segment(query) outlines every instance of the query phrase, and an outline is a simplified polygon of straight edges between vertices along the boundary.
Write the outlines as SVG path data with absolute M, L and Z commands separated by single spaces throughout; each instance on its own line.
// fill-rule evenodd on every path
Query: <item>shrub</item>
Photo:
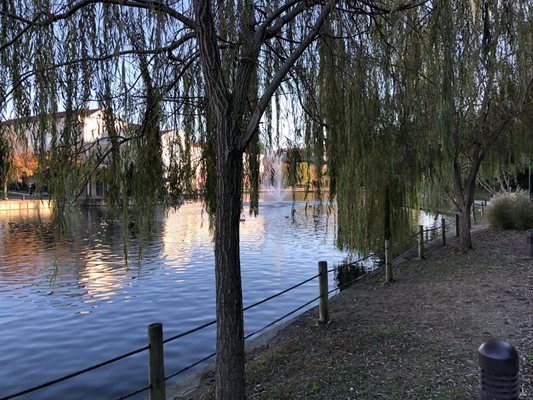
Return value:
M 517 194 L 514 201 L 514 206 L 512 209 L 512 215 L 514 224 L 514 228 L 520 230 L 525 230 L 533 228 L 533 203 L 529 201 L 528 194 L 522 191 L 521 191 L 519 195 Z
M 527 194 L 523 191 L 518 191 L 514 193 L 502 193 L 494 196 L 489 207 L 487 209 L 487 219 L 490 225 L 496 229 L 514 229 L 523 230 L 533 228 L 533 203 L 530 202 Z

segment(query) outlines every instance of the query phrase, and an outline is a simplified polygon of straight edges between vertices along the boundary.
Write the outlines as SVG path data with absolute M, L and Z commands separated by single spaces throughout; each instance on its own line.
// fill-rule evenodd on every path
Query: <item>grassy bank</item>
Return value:
M 526 237 L 524 232 L 482 230 L 473 234 L 475 249 L 467 254 L 458 254 L 454 238 L 444 247 L 438 243 L 428 252 L 425 260 L 410 259 L 402 262 L 395 271 L 395 283 L 383 286 L 381 276 L 361 282 L 331 300 L 331 324 L 321 326 L 316 324 L 317 310 L 311 310 L 281 330 L 269 344 L 253 354 L 247 364 L 247 383 L 248 399 L 471 399 L 476 397 L 478 384 L 477 347 L 489 338 L 504 338 L 516 346 L 520 354 L 522 391 L 521 399 L 533 399 L 533 260 L 525 256 Z M 208 388 L 197 398 L 208 399 L 213 391 Z

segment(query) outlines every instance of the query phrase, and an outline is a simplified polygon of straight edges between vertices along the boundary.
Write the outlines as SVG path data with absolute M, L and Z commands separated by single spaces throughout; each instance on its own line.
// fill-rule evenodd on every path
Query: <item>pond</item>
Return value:
M 146 345 L 146 329 L 151 322 L 163 322 L 165 339 L 214 319 L 215 313 L 213 244 L 207 217 L 199 203 L 188 203 L 175 212 L 157 214 L 155 232 L 143 245 L 140 259 L 135 235 L 99 208 L 85 208 L 71 232 L 57 243 L 49 230 L 50 216 L 29 211 L 0 212 L 0 342 L 4 344 L 0 357 L 0 398 L 100 362 Z M 304 202 L 273 202 L 263 202 L 258 217 L 246 216 L 241 225 L 241 256 L 244 305 L 252 304 L 317 274 L 318 261 L 327 260 L 330 268 L 341 263 L 349 255 L 335 248 L 336 220 L 335 212 L 319 212 L 316 204 Z M 147 356 L 145 352 L 23 397 L 27 399 L 114 399 L 147 384 Z M 245 334 L 253 332 L 297 307 L 318 296 L 318 281 L 314 280 L 294 290 L 245 313 Z M 168 375 L 212 353 L 215 348 L 215 329 L 210 327 L 165 345 L 166 371 Z M 125 260 L 124 237 L 128 238 L 128 264 Z M 421 223 L 431 224 L 433 219 L 424 214 Z M 334 278 L 330 276 L 330 289 L 334 289 Z M 300 311 L 314 307 L 316 301 Z M 147 398 L 145 393 L 133 398 Z
M 156 233 L 142 246 L 142 259 L 138 255 L 135 236 L 97 207 L 83 209 L 80 220 L 67 237 L 56 243 L 47 228 L 49 216 L 28 211 L 0 212 L 0 340 L 4 347 L 0 355 L 0 398 L 146 345 L 146 326 L 153 322 L 163 322 L 166 338 L 209 321 L 215 317 L 213 247 L 207 216 L 199 203 L 190 203 L 173 213 L 158 215 Z M 264 202 L 257 217 L 247 216 L 241 224 L 241 263 L 245 306 L 269 296 L 316 274 L 318 261 L 327 260 L 330 266 L 340 263 L 348 255 L 335 248 L 336 219 L 333 213 L 318 213 L 312 204 L 301 202 Z M 146 352 L 23 397 L 30 399 L 113 399 L 147 384 Z M 318 282 L 314 281 L 245 313 L 245 333 L 252 332 L 318 295 Z M 165 345 L 166 373 L 172 373 L 214 351 L 214 331 L 212 327 Z M 128 268 L 124 258 L 124 233 L 129 237 Z

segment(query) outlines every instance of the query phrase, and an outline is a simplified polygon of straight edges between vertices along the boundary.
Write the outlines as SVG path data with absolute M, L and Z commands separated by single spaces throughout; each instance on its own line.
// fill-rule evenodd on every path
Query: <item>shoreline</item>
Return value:
M 519 349 L 522 386 L 521 399 L 530 399 L 533 395 L 533 303 L 533 260 L 525 256 L 526 232 L 488 230 L 484 223 L 473 224 L 473 250 L 465 254 L 457 253 L 456 237 L 447 236 L 448 246 L 443 247 L 438 239 L 428 249 L 425 260 L 417 260 L 411 253 L 395 261 L 395 283 L 382 285 L 383 276 L 379 275 L 365 279 L 330 299 L 331 323 L 325 326 L 317 326 L 318 307 L 312 308 L 252 341 L 253 349 L 247 349 L 247 395 L 253 399 L 294 398 L 363 399 L 403 398 L 464 399 L 476 397 L 478 381 L 477 349 L 484 341 L 494 337 L 507 339 Z M 167 400 L 212 399 L 213 363 L 167 389 Z

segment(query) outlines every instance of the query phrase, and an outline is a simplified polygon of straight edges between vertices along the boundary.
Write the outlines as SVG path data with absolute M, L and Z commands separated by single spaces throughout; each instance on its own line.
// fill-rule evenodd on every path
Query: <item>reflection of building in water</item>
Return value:
M 26 262 L 29 256 L 39 247 L 39 243 L 43 240 L 42 233 L 47 231 L 47 222 L 50 216 L 51 210 L 47 208 L 40 209 L 8 210 L 0 212 L 0 259 L 9 260 L 17 264 Z M 12 264 L 5 263 L 5 267 Z M 38 223 L 42 220 L 42 226 Z M 31 264 L 27 268 L 33 268 Z M 4 263 L 0 262 L 0 265 Z
M 90 255 L 91 260 L 87 260 L 86 266 L 79 279 L 79 285 L 85 289 L 86 293 L 83 297 L 85 303 L 108 300 L 113 296 L 119 295 L 122 289 L 130 280 L 125 268 L 114 268 L 105 260 L 106 255 L 100 252 L 94 252 Z
M 165 225 L 162 231 L 163 250 L 167 257 L 173 260 L 179 260 L 181 264 L 187 264 L 191 261 L 196 261 L 191 258 L 195 251 L 205 247 L 212 246 L 212 236 L 209 230 L 209 216 L 203 209 L 203 205 L 198 202 L 193 203 L 184 203 L 177 211 L 169 212 L 165 221 Z
M 38 214 L 36 210 L 18 211 L 0 214 L 0 286 L 10 287 L 16 293 L 21 289 L 31 288 L 33 292 L 42 295 L 45 300 L 61 305 L 70 304 L 75 300 L 84 302 L 108 300 L 130 281 L 131 277 L 125 266 L 116 231 L 111 230 L 106 236 L 108 226 L 102 223 L 104 219 L 97 209 L 91 208 L 94 215 L 90 223 L 86 216 L 71 226 L 69 233 L 58 241 L 54 238 L 50 223 L 50 209 L 43 209 Z

